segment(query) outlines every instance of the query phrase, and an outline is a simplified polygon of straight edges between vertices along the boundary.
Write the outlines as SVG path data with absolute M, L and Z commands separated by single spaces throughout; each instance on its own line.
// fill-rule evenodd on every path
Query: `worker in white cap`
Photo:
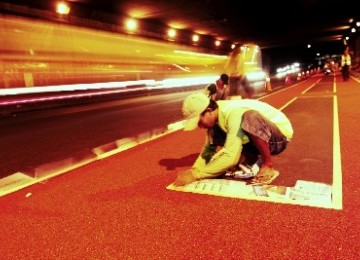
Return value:
M 278 176 L 279 172 L 274 168 L 272 156 L 279 154 L 285 150 L 293 135 L 293 129 L 290 121 L 285 114 L 281 111 L 264 102 L 255 99 L 233 100 L 222 100 L 216 101 L 209 99 L 209 97 L 203 93 L 193 93 L 186 98 L 183 103 L 182 110 L 184 116 L 186 120 L 184 124 L 184 130 L 188 131 L 200 128 L 207 129 L 207 136 L 206 141 L 199 156 L 191 168 L 184 171 L 179 172 L 173 185 L 180 186 L 202 179 L 220 177 L 229 169 L 246 160 L 250 163 L 261 162 L 260 169 L 257 175 L 253 178 L 252 183 L 257 184 L 269 183 Z M 223 136 L 216 136 L 217 131 L 212 131 L 214 126 L 220 127 L 223 131 Z

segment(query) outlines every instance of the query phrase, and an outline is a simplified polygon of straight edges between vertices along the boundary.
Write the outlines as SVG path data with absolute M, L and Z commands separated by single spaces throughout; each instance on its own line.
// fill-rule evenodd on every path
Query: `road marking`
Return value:
M 334 96 L 334 101 L 333 116 L 334 121 L 333 130 L 333 183 L 332 185 L 333 189 L 333 194 L 332 203 L 334 208 L 337 209 L 342 209 L 342 171 L 341 158 L 340 139 L 339 126 L 338 111 L 338 107 L 337 96 Z
M 314 87 L 315 87 L 318 82 L 316 83 L 315 83 L 311 85 L 303 91 L 302 90 L 301 95 L 303 95 L 308 91 Z
M 338 110 L 338 103 L 336 94 L 337 90 L 336 77 L 334 77 L 333 84 L 333 91 L 335 95 L 333 97 L 333 172 L 332 195 L 332 208 L 337 209 L 342 209 L 343 205 L 342 200 L 342 169 L 341 160 L 340 137 L 339 125 Z M 309 90 L 316 85 L 312 85 L 301 93 L 303 95 Z M 310 98 L 313 96 L 303 96 L 300 98 Z M 320 95 L 316 97 L 321 97 Z
M 279 110 L 283 110 L 284 109 L 296 100 L 298 97 L 295 97 L 289 101 L 281 107 L 280 106 Z

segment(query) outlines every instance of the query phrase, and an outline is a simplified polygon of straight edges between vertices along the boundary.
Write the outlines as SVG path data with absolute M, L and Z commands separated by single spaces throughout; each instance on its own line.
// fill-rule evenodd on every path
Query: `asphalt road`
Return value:
M 89 151 L 96 147 L 124 138 L 133 137 L 146 132 L 165 127 L 169 124 L 182 119 L 181 106 L 182 101 L 189 92 L 182 92 L 178 93 L 166 94 L 121 100 L 104 102 L 73 107 L 69 107 L 15 114 L 11 117 L 0 118 L 0 141 L 1 145 L 0 178 L 7 176 L 16 172 L 31 173 L 33 169 L 42 164 L 61 160 L 70 156 L 76 156 Z

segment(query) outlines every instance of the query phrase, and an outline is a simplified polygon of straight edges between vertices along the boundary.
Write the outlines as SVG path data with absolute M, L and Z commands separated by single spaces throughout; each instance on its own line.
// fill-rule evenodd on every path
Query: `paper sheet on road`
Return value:
M 246 199 L 253 200 L 261 200 L 282 203 L 299 204 L 303 205 L 331 207 L 332 191 L 331 185 L 320 183 L 298 180 L 294 187 L 290 187 L 271 185 L 261 185 L 257 186 L 247 185 L 247 183 L 243 181 L 224 179 L 205 179 L 191 183 L 184 186 L 177 186 L 170 184 L 167 189 L 176 191 L 196 193 L 225 197 Z

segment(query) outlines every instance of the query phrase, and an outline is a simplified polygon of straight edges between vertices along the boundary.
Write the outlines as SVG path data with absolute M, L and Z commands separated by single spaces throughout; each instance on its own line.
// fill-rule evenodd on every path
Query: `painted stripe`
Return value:
M 341 158 L 340 139 L 338 113 L 338 105 L 337 96 L 334 96 L 333 123 L 334 124 L 333 129 L 333 178 L 332 193 L 333 197 L 332 200 L 332 204 L 335 209 L 342 209 L 342 173 Z

